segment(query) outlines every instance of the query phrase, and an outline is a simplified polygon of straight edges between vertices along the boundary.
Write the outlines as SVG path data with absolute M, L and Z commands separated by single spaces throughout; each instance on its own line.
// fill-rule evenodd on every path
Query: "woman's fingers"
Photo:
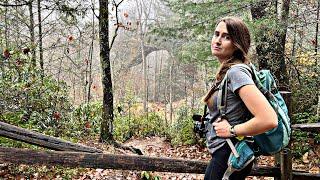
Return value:
M 212 123 L 212 125 L 213 125 L 216 132 L 217 136 L 222 137 L 230 137 L 231 135 L 229 130 L 231 126 L 227 120 L 223 119 L 221 121 Z

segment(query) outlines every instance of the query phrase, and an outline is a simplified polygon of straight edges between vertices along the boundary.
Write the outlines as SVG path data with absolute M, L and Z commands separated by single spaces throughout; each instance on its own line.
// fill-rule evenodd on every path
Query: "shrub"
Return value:
M 299 131 L 293 131 L 292 136 L 293 142 L 292 149 L 292 153 L 294 157 L 298 158 L 300 157 L 310 149 L 311 148 L 307 145 L 308 143 L 308 133 L 306 132 L 301 131 L 297 130 Z
M 159 135 L 159 136 L 164 135 L 165 135 L 166 131 L 165 125 L 164 121 L 160 116 L 153 112 L 152 112 L 148 114 L 148 116 L 145 114 L 131 117 L 125 116 L 117 116 L 114 122 L 114 137 L 118 140 L 122 142 L 127 140 L 134 136 L 139 137 L 143 137 Z
M 65 82 L 56 80 L 50 76 L 45 76 L 38 68 L 33 66 L 30 58 L 28 54 L 25 54 L 19 50 L 13 49 L 15 50 L 10 51 L 10 55 L 6 57 L 0 57 L 0 66 L 1 70 L 0 77 L 0 118 L 5 122 L 22 127 L 48 133 L 48 134 L 56 136 L 62 133 L 62 125 L 64 121 L 67 121 L 67 116 L 70 111 L 71 113 L 72 107 L 68 99 L 68 88 Z
M 70 124 L 64 126 L 69 127 L 69 131 L 68 136 L 77 137 L 87 136 L 89 135 L 94 136 L 100 133 L 100 124 L 102 117 L 102 104 L 101 100 L 96 102 L 92 102 L 88 104 L 87 103 L 83 104 L 82 104 L 73 110 L 72 114 L 71 114 L 69 122 L 65 122 Z
M 177 110 L 177 119 L 173 125 L 170 129 L 169 133 L 169 137 L 172 145 L 190 145 L 198 143 L 197 138 L 194 132 L 193 131 L 193 125 L 192 114 L 189 107 L 184 106 Z

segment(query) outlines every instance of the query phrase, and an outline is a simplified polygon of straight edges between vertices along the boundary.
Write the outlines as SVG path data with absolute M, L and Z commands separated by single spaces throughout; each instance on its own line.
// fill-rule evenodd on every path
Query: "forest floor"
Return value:
M 97 169 L 87 168 L 75 168 L 77 169 L 58 167 L 36 166 L 19 165 L 19 166 L 8 164 L 0 164 L 0 179 L 70 179 L 93 180 L 104 179 L 109 180 L 119 180 L 126 179 L 130 180 L 141 179 L 141 176 L 147 175 L 153 179 L 158 178 L 176 180 L 192 180 L 203 179 L 204 175 L 200 174 L 174 173 L 152 172 L 146 172 L 126 170 Z M 145 156 L 160 157 L 167 157 L 210 161 L 210 156 L 206 148 L 197 145 L 193 146 L 184 146 L 172 147 L 164 138 L 156 137 L 151 137 L 149 138 L 133 138 L 123 144 L 139 148 Z M 320 168 L 318 162 L 320 155 L 320 147 L 318 144 L 317 147 L 313 147 L 313 149 L 304 155 L 301 160 L 293 160 L 293 169 L 307 171 L 311 173 L 320 173 Z M 131 152 L 113 148 L 112 146 L 100 143 L 96 140 L 87 140 L 80 143 L 101 149 L 106 153 L 123 154 L 132 154 Z M 274 165 L 274 158 L 270 156 L 261 156 L 257 161 L 259 165 Z M 248 177 L 247 180 L 256 179 L 274 179 L 269 177 Z

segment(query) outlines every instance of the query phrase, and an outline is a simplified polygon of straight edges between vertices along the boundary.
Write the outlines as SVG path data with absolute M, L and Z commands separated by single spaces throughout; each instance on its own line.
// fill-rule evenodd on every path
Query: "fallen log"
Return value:
M 0 163 L 24 164 L 33 165 L 60 165 L 66 167 L 78 167 L 93 168 L 127 170 L 155 171 L 160 172 L 189 173 L 203 174 L 204 173 L 208 162 L 204 161 L 188 160 L 181 159 L 163 158 L 143 156 L 106 154 L 98 153 L 70 152 L 52 151 L 43 151 L 13 148 L 0 147 Z M 280 177 L 280 169 L 277 167 L 272 167 L 267 166 L 263 167 L 254 167 L 249 175 L 253 176 Z M 292 170 L 293 179 L 320 179 L 320 174 L 312 174 L 305 172 Z
M 0 162 L 17 164 L 40 165 L 59 165 L 69 167 L 82 167 L 91 168 L 112 169 L 133 170 L 165 172 L 186 173 L 191 173 L 204 174 L 208 162 L 204 161 L 187 160 L 181 159 L 163 158 L 143 156 L 125 155 L 106 154 L 96 153 L 70 152 L 44 151 L 28 150 L 29 149 L 10 148 L 0 147 Z M 280 169 L 275 167 L 254 167 L 250 175 L 259 176 L 265 176 L 274 177 L 280 175 Z
M 129 155 L 104 154 L 98 153 L 69 152 L 55 151 L 41 151 L 25 149 L 0 147 L 0 162 L 10 163 L 17 164 L 26 164 L 30 165 L 34 164 L 41 165 L 59 165 L 69 167 L 83 167 L 90 168 L 113 169 L 140 170 L 150 171 L 169 172 L 184 172 L 203 173 L 208 163 L 204 161 L 192 161 L 179 159 L 161 158 L 143 156 Z
M 24 142 L 42 147 L 43 147 L 54 150 L 63 151 L 76 151 L 83 152 L 98 153 L 102 153 L 102 151 L 101 150 L 86 146 L 59 139 L 59 138 L 52 137 L 28 130 L 12 125 L 5 123 L 0 121 L 0 136 Z

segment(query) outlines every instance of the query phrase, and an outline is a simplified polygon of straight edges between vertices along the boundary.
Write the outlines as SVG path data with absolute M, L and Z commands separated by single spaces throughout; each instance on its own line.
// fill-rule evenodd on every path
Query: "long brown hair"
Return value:
M 217 26 L 220 22 L 224 22 L 226 25 L 227 30 L 233 44 L 236 48 L 236 49 L 231 57 L 227 60 L 223 62 L 222 62 L 216 75 L 216 79 L 214 84 L 206 95 L 203 100 L 206 102 L 211 96 L 214 92 L 217 86 L 221 81 L 224 77 L 228 69 L 233 65 L 239 63 L 243 63 L 248 64 L 249 62 L 247 56 L 250 46 L 251 39 L 250 37 L 250 33 L 247 27 L 243 21 L 239 18 L 235 17 L 226 17 L 219 20 L 218 21 L 216 25 Z

